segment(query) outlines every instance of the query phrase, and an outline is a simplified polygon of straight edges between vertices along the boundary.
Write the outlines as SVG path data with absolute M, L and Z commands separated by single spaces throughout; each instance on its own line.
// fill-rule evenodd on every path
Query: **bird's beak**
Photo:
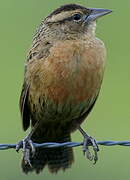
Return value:
M 106 9 L 101 9 L 93 8 L 89 8 L 90 11 L 91 9 L 91 13 L 90 14 L 86 16 L 85 22 L 87 23 L 91 21 L 93 21 L 99 18 L 112 12 L 112 10 Z

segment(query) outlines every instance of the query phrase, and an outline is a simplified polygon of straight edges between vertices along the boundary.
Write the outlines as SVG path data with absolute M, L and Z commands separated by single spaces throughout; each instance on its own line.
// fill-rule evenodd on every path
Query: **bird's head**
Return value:
M 84 33 L 88 33 L 94 34 L 95 32 L 96 24 L 96 20 L 101 17 L 113 11 L 106 9 L 87 8 L 80 5 L 74 4 L 68 4 L 63 6 L 62 6 L 54 11 L 47 17 L 45 19 L 43 22 L 43 23 L 45 26 L 46 32 L 51 33 L 52 36 L 54 34 L 55 37 L 64 39 L 65 38 L 70 38 L 74 37 L 75 38 L 79 36 Z

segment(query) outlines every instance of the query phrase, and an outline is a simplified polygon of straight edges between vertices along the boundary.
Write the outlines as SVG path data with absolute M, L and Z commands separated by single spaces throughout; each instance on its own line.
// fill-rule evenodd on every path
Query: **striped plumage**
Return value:
M 106 51 L 103 42 L 95 37 L 96 22 L 94 21 L 87 24 L 83 22 L 76 22 L 69 18 L 71 16 L 76 13 L 89 16 L 91 12 L 89 9 L 78 5 L 74 5 L 66 5 L 55 11 L 44 20 L 41 24 L 34 38 L 32 47 L 29 52 L 28 59 L 26 63 L 24 82 L 20 100 L 20 106 L 23 123 L 23 129 L 26 130 L 30 125 L 34 127 L 37 121 L 39 124 L 31 138 L 35 142 L 41 143 L 46 142 L 60 142 L 71 141 L 70 134 L 79 127 L 80 124 L 85 120 L 95 103 L 99 93 L 103 77 L 104 71 Z M 30 166 L 23 161 L 22 164 L 23 171 L 26 173 L 33 171 L 38 173 L 47 165 L 51 173 L 56 172 L 60 169 L 64 170 L 69 167 L 70 167 L 73 161 L 73 153 L 71 148 L 61 148 L 49 149 L 36 149 L 36 153 L 33 157 L 30 153 L 30 161 L 32 166 Z

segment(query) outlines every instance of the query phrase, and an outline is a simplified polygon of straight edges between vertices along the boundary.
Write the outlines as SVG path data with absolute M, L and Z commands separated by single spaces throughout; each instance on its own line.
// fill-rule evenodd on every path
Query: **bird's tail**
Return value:
M 74 161 L 72 148 L 64 147 L 58 147 L 56 148 L 37 148 L 34 156 L 33 157 L 30 153 L 30 160 L 31 166 L 24 161 L 24 159 L 22 160 L 22 164 L 21 164 L 23 172 L 27 174 L 28 173 L 34 171 L 38 174 L 39 173 L 43 170 L 45 166 L 48 166 L 49 171 L 52 173 L 56 173 L 60 170 L 66 170 L 66 169 L 71 167 L 71 165 L 73 162 Z M 68 136 L 62 139 L 62 141 L 60 139 L 60 142 L 63 142 L 71 141 L 70 135 L 68 135 Z

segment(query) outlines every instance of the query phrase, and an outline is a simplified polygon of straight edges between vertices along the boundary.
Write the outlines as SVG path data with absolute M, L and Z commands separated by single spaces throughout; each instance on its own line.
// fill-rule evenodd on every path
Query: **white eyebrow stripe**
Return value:
M 52 16 L 53 17 L 49 17 L 48 20 L 48 22 L 55 22 L 63 20 L 64 18 L 68 18 L 69 17 L 75 13 L 83 13 L 79 10 L 80 11 L 76 10 L 72 10 L 74 11 L 64 11 Z

